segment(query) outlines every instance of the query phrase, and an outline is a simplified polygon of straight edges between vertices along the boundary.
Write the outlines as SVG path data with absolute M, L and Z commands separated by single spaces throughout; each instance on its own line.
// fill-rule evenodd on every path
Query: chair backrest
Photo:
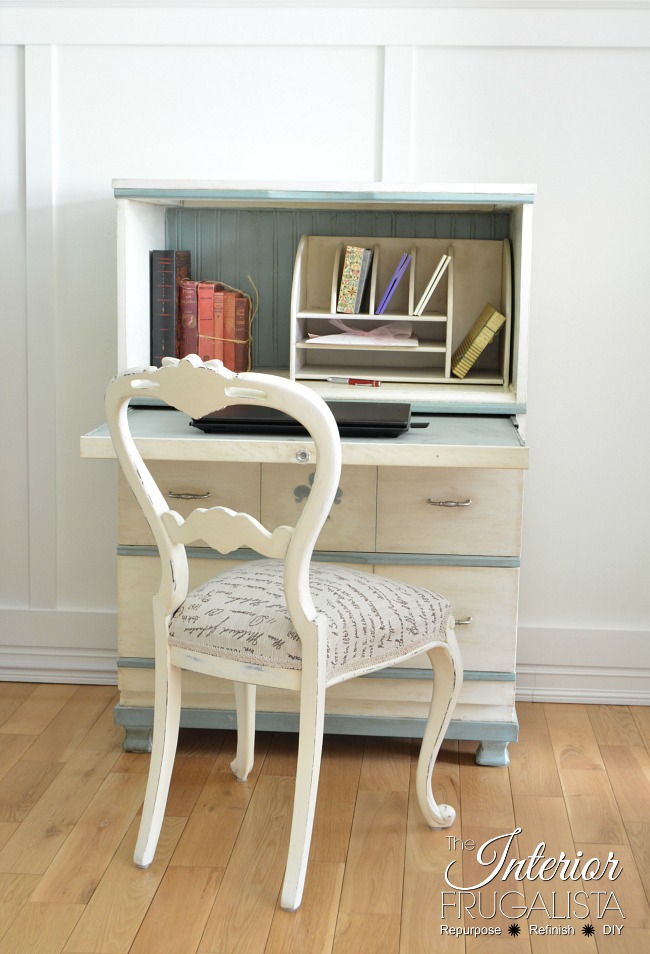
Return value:
M 192 355 L 181 360 L 165 359 L 161 368 L 150 367 L 126 371 L 111 381 L 106 391 L 106 411 L 108 425 L 119 462 L 152 530 L 161 558 L 161 586 L 157 597 L 166 615 L 172 614 L 187 596 L 188 569 L 185 545 L 199 539 L 220 553 L 229 553 L 240 547 L 249 547 L 264 556 L 285 560 L 285 590 L 288 607 L 295 624 L 298 616 L 313 622 L 315 612 L 309 588 L 309 565 L 316 541 L 333 503 L 340 475 L 341 459 L 340 439 L 333 415 L 322 398 L 303 385 L 277 376 L 255 373 L 232 373 L 218 361 L 202 362 L 198 356 Z M 226 406 L 248 404 L 274 408 L 289 414 L 305 427 L 315 444 L 315 474 L 310 494 L 294 527 L 279 527 L 269 530 L 249 514 L 239 513 L 222 506 L 194 509 L 185 520 L 170 507 L 154 480 L 137 447 L 129 426 L 128 403 L 132 398 L 145 396 L 156 398 L 196 419 Z M 217 434 L 205 439 L 219 442 Z

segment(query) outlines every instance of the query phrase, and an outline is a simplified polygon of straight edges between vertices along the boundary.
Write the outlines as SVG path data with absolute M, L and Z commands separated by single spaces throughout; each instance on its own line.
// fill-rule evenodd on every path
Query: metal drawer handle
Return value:
M 209 498 L 211 496 L 211 492 L 198 493 L 186 492 L 179 492 L 169 491 L 167 496 L 174 499 L 187 500 L 201 500 Z
M 468 507 L 472 504 L 472 500 L 468 499 L 463 501 L 443 500 L 439 500 L 437 501 L 429 498 L 427 502 L 432 506 L 452 508 Z
M 455 625 L 457 626 L 464 625 L 468 625 L 472 623 L 474 619 L 470 616 L 467 617 L 462 619 L 455 619 Z

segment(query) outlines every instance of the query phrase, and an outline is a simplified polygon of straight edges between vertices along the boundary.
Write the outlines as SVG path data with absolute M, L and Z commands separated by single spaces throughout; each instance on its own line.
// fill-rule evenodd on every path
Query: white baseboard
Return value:
M 117 684 L 117 614 L 113 611 L 57 610 L 1 607 L 0 612 L 0 680 L 44 683 Z
M 520 627 L 517 661 L 517 696 L 518 701 L 650 705 L 650 633 L 636 630 L 622 631 L 525 627 Z M 117 684 L 116 616 L 115 612 L 38 610 L 0 608 L 0 680 L 34 682 L 94 684 Z
M 520 627 L 518 638 L 516 699 L 521 701 L 624 705 L 650 705 L 650 633 L 636 630 L 623 631 Z
M 2 646 L 0 650 L 0 681 L 39 683 L 60 683 L 106 685 L 117 685 L 117 657 L 115 652 L 100 650 L 72 650 L 68 648 L 52 648 L 48 650 L 38 647 Z

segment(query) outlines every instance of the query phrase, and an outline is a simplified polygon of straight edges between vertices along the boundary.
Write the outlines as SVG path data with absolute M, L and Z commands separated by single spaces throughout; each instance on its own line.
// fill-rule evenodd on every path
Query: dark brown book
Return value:
M 177 357 L 182 358 L 189 354 L 198 353 L 198 282 L 186 279 L 180 282 L 180 317 L 178 338 Z
M 190 252 L 175 250 L 152 250 L 150 254 L 150 359 L 152 365 L 160 366 L 164 357 L 177 357 L 178 334 L 180 319 L 180 282 L 190 277 Z
M 235 300 L 235 317 L 234 326 L 235 330 L 234 367 L 235 372 L 249 371 L 250 341 L 250 299 L 244 295 L 240 295 Z

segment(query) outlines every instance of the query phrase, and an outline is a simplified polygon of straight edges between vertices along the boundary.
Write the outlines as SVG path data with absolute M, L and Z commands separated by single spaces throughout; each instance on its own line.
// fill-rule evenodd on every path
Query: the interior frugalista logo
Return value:
M 576 933 L 614 935 L 622 933 L 623 925 L 608 922 L 607 915 L 616 915 L 618 920 L 626 918 L 616 897 L 615 883 L 624 869 L 610 850 L 606 858 L 586 857 L 581 850 L 569 857 L 562 850 L 557 857 L 548 855 L 545 842 L 540 842 L 531 854 L 521 858 L 514 856 L 515 838 L 523 832 L 519 827 L 510 832 L 489 839 L 479 846 L 471 839 L 463 840 L 454 835 L 446 835 L 448 850 L 474 851 L 471 868 L 478 866 L 486 870 L 477 877 L 464 878 L 456 874 L 458 858 L 450 861 L 445 870 L 445 881 L 450 890 L 442 890 L 440 933 L 458 935 L 502 934 L 504 929 L 492 921 L 505 918 L 511 922 L 507 930 L 516 937 L 522 929 L 518 921 L 527 920 L 527 934 L 571 935 Z M 513 882 L 523 882 L 522 890 L 512 889 Z M 569 922 L 574 919 L 580 922 L 577 927 Z M 464 879 L 474 883 L 463 884 Z

